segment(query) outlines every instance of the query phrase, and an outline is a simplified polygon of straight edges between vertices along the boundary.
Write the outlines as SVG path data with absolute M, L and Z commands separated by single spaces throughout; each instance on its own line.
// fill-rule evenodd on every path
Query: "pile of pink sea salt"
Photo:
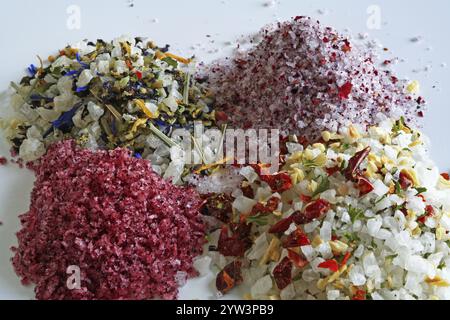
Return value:
M 41 299 L 149 299 L 154 298 L 173 299 L 177 297 L 178 287 L 184 278 L 196 275 L 192 260 L 202 252 L 202 246 L 205 240 L 204 227 L 199 211 L 202 200 L 193 189 L 174 186 L 154 173 L 149 162 L 145 160 L 133 158 L 130 151 L 123 149 L 95 152 L 79 149 L 73 141 L 65 141 L 53 145 L 35 168 L 37 179 L 32 193 L 30 211 L 21 216 L 22 229 L 17 233 L 18 245 L 12 260 L 15 270 L 25 284 L 35 284 L 36 298 Z M 69 265 L 80 269 L 80 288 L 71 290 L 67 285 Z
M 259 42 L 250 49 L 238 51 L 233 58 L 218 61 L 206 67 L 205 73 L 209 79 L 209 83 L 216 95 L 217 105 L 228 117 L 228 122 L 235 127 L 246 128 L 279 128 L 285 134 L 299 134 L 311 139 L 317 138 L 318 133 L 324 130 L 336 130 L 351 123 L 370 125 L 377 121 L 377 115 L 382 114 L 396 118 L 403 116 L 408 123 L 415 123 L 418 117 L 423 117 L 424 98 L 408 94 L 406 90 L 407 82 L 399 79 L 390 70 L 391 60 L 379 61 L 377 50 L 368 44 L 357 43 L 339 34 L 331 28 L 321 26 L 319 22 L 307 17 L 297 17 L 289 21 L 267 27 L 261 31 Z

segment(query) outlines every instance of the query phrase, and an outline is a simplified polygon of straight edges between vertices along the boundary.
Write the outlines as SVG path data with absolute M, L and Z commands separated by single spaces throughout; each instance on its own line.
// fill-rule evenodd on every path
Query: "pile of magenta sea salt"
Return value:
M 29 211 L 21 216 L 22 229 L 18 234 L 18 247 L 14 249 L 13 263 L 15 270 L 25 284 L 35 284 L 36 298 L 41 299 L 148 299 L 155 298 L 176 299 L 180 282 L 197 274 L 193 266 L 194 258 L 202 253 L 202 246 L 205 241 L 204 226 L 198 212 L 203 200 L 190 188 L 178 187 L 163 179 L 152 170 L 150 162 L 132 157 L 131 152 L 125 149 L 94 152 L 80 149 L 73 141 L 63 141 L 53 145 L 35 167 L 36 177 Z M 69 290 L 66 283 L 69 276 L 66 269 L 70 266 L 77 266 L 81 272 L 79 289 Z
M 375 124 L 379 113 L 396 119 L 403 117 L 407 123 L 414 124 L 417 118 L 423 116 L 424 99 L 414 94 L 415 86 L 410 86 L 406 80 L 399 79 L 392 73 L 390 66 L 393 61 L 380 59 L 378 50 L 372 42 L 355 41 L 339 34 L 331 28 L 321 26 L 319 22 L 307 17 L 296 17 L 291 20 L 266 27 L 260 33 L 255 45 L 249 49 L 239 49 L 233 57 L 218 61 L 206 67 L 204 75 L 209 79 L 210 86 L 215 92 L 218 106 L 228 117 L 229 124 L 241 128 L 278 128 L 285 134 L 300 134 L 311 140 L 316 139 L 322 130 L 337 131 L 341 128 L 353 124 L 365 126 Z

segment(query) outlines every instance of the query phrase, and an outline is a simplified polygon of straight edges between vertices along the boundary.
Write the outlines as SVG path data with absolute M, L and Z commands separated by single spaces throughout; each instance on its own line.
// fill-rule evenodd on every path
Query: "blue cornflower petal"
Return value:
M 33 76 L 35 76 L 37 72 L 37 69 L 35 65 L 34 64 L 30 64 L 30 66 L 28 68 L 28 72 Z
M 84 86 L 82 87 L 77 87 L 76 91 L 77 93 L 86 91 L 87 90 L 89 86 Z
M 67 74 L 66 72 L 64 76 L 70 76 L 77 75 L 81 72 L 78 70 L 70 70 L 72 71 L 68 71 Z
M 142 155 L 140 153 L 136 152 L 134 153 L 134 157 L 138 159 L 142 159 Z
M 77 52 L 76 54 L 76 58 L 80 65 L 85 69 L 89 68 L 89 66 L 81 60 L 80 54 Z

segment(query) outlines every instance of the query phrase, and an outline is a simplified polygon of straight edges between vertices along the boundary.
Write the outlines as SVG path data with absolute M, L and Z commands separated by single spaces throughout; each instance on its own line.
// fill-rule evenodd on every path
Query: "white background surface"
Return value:
M 423 1 L 419 0 L 338 0 L 281 0 L 271 7 L 264 6 L 265 0 L 172 0 L 154 1 L 134 0 L 131 8 L 128 0 L 58 0 L 16 0 L 2 2 L 0 13 L 0 91 L 6 89 L 10 80 L 19 81 L 29 63 L 37 63 L 36 54 L 46 57 L 68 44 L 87 38 L 93 40 L 100 38 L 107 40 L 125 34 L 150 37 L 161 45 L 168 43 L 172 45 L 172 51 L 188 55 L 196 53 L 199 59 L 208 61 L 216 57 L 226 54 L 225 43 L 236 39 L 241 35 L 255 32 L 265 24 L 299 15 L 308 15 L 319 19 L 324 23 L 342 31 L 347 27 L 354 33 L 369 33 L 371 37 L 378 39 L 397 56 L 406 60 L 396 66 L 399 76 L 419 80 L 429 109 L 425 119 L 424 131 L 431 138 L 433 156 L 443 172 L 450 169 L 450 155 L 449 140 L 450 118 L 449 93 L 450 79 L 449 68 L 442 67 L 441 63 L 450 63 L 450 43 L 448 35 L 450 28 L 450 0 Z M 22 287 L 9 262 L 11 254 L 9 248 L 16 243 L 15 234 L 19 227 L 18 214 L 27 211 L 33 180 L 31 173 L 9 165 L 0 169 L 0 221 L 4 222 L 0 227 L 0 299 L 28 299 L 34 297 L 32 289 Z M 181 298 L 207 298 L 213 295 L 211 279 L 193 279 L 181 292 Z M 370 5 L 378 5 L 381 12 L 381 29 L 372 31 L 367 27 L 368 9 Z M 72 5 L 79 6 L 81 22 L 80 29 L 71 30 L 67 27 L 68 9 Z M 0 144 L 0 155 L 9 155 L 3 140 Z M 415 44 L 409 40 L 416 36 L 423 36 L 423 41 Z M 413 72 L 414 68 L 423 70 L 428 65 L 430 72 Z M 213 47 L 220 50 L 213 54 Z M 318 13 L 319 8 L 327 13 Z

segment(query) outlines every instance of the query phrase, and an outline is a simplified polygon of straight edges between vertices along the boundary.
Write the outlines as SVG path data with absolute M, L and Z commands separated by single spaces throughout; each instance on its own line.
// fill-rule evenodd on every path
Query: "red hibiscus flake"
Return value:
M 278 288 L 282 290 L 288 286 L 292 281 L 292 270 L 293 264 L 289 257 L 285 257 L 275 268 L 273 271 L 273 275 Z

